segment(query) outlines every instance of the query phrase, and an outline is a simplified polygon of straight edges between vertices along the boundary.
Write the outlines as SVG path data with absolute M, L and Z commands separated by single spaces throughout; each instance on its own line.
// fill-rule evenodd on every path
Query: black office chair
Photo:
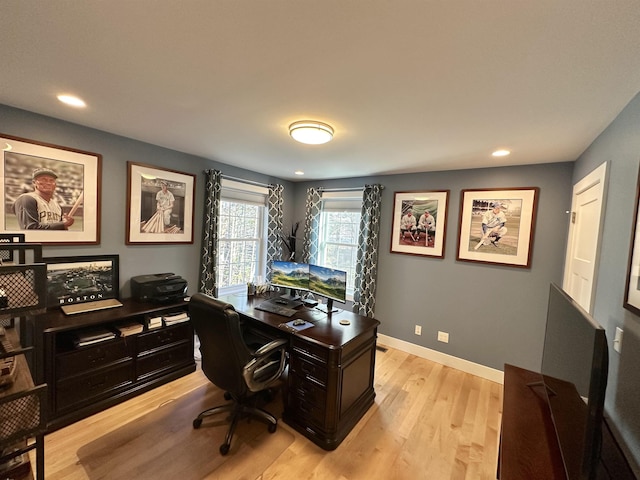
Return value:
M 232 305 L 201 293 L 196 293 L 191 297 L 189 309 L 191 321 L 199 338 L 203 372 L 212 383 L 225 391 L 225 400 L 232 400 L 232 403 L 214 407 L 201 412 L 193 422 L 194 429 L 200 428 L 204 417 L 223 412 L 231 412 L 231 422 L 224 442 L 219 449 L 221 454 L 225 455 L 229 452 L 231 439 L 239 419 L 248 415 L 267 421 L 269 433 L 275 432 L 277 427 L 277 419 L 265 410 L 255 406 L 258 392 L 267 391 L 277 384 L 286 366 L 286 339 L 274 340 L 254 351 L 246 344 L 242 334 L 239 316 Z

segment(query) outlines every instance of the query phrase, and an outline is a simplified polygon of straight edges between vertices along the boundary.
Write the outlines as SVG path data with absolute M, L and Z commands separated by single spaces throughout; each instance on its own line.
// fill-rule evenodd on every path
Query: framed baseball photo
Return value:
M 47 144 L 8 135 L 0 134 L 0 146 L 3 150 L 0 164 L 3 198 L 0 209 L 0 232 L 24 232 L 26 242 L 60 245 L 79 244 L 100 244 L 101 155 L 93 153 L 55 145 Z
M 639 176 L 636 193 L 633 217 L 633 226 L 630 244 L 624 299 L 623 304 L 624 308 L 632 312 L 637 315 L 640 315 L 640 217 L 639 219 L 640 211 L 639 207 L 640 201 L 640 176 Z
M 448 198 L 449 190 L 443 191 L 417 191 L 395 192 L 391 242 L 391 253 L 399 253 L 413 255 L 431 256 L 442 258 L 444 253 Z
M 529 268 L 533 243 L 538 193 L 538 187 L 476 190 L 462 190 L 461 197 L 457 260 L 498 264 L 524 268 Z
M 127 207 L 128 215 L 126 244 L 183 244 L 193 243 L 194 239 L 193 225 L 194 213 L 195 183 L 196 175 L 128 161 L 128 184 Z

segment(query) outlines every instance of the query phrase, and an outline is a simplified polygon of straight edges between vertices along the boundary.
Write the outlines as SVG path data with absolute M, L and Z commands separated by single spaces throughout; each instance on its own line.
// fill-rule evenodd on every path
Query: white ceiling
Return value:
M 640 1 L 634 0 L 184 0 L 0 0 L 0 103 L 39 113 L 285 179 L 306 180 L 575 160 L 640 90 Z M 315 119 L 331 124 L 336 132 L 334 141 L 322 146 L 303 146 L 288 137 L 288 124 L 301 119 Z M 80 95 L 89 105 L 82 111 L 63 106 L 54 97 L 61 92 Z M 510 157 L 495 159 L 489 154 L 498 147 L 513 150 Z M 304 178 L 293 175 L 296 168 L 305 171 Z

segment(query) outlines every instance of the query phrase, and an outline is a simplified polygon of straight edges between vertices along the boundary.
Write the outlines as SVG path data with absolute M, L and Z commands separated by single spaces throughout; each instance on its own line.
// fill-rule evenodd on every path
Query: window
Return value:
M 347 294 L 349 299 L 353 299 L 357 254 L 357 246 L 359 231 L 362 202 L 362 192 L 358 191 L 348 192 L 324 192 L 322 198 L 322 211 L 320 223 L 319 254 L 318 263 L 323 266 L 347 271 Z
M 266 219 L 267 211 L 266 207 L 267 189 L 263 187 L 259 187 L 223 179 L 222 183 L 218 249 L 218 275 L 217 282 L 219 294 L 222 295 L 246 290 L 247 283 L 265 275 L 266 253 Z

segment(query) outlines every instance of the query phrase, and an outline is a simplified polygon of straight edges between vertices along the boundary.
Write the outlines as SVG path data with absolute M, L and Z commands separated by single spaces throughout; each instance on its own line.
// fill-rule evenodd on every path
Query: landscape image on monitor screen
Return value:
M 329 268 L 312 265 L 309 270 L 309 290 L 320 295 L 340 301 L 344 302 L 346 298 L 346 272 Z
M 283 261 L 274 261 L 272 267 L 271 284 L 305 290 L 308 289 L 309 274 L 308 269 L 308 265 L 300 263 Z
M 51 307 L 59 305 L 92 301 L 116 297 L 117 293 L 114 284 L 114 266 L 112 260 L 95 260 L 91 261 L 81 261 L 65 263 L 47 263 L 47 306 Z

